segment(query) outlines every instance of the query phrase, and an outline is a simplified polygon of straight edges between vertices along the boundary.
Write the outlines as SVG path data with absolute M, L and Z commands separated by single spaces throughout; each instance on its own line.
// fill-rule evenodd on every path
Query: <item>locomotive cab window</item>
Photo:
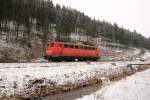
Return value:
M 92 47 L 89 47 L 89 50 L 93 50 Z
M 50 47 L 53 47 L 54 45 L 54 43 L 52 43 L 51 42 Z
M 95 50 L 95 47 L 92 47 L 92 50 Z
M 68 48 L 68 44 L 64 44 L 64 48 Z
M 77 45 L 74 46 L 76 47 L 74 48 L 79 49 L 79 46 Z
M 70 45 L 70 48 L 74 48 L 74 45 Z
M 85 45 L 84 49 L 88 49 L 87 45 L 86 47 Z

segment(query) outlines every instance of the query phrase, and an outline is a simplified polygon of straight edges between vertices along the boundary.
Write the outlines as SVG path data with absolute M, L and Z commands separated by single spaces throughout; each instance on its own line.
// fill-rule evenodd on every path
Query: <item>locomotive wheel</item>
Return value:
M 70 56 L 66 57 L 63 57 L 63 60 L 66 61 L 70 62 L 74 61 L 75 58 L 73 57 L 68 57 Z
M 61 62 L 62 61 L 61 57 L 49 57 L 48 61 L 49 60 L 50 61 L 57 62 Z

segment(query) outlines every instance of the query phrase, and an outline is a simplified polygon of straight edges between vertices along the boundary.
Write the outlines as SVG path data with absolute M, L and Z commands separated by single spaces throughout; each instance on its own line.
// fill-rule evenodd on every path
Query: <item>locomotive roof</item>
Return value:
M 50 43 L 58 43 L 67 44 L 78 45 L 91 47 L 98 47 L 96 46 L 87 45 L 81 44 L 72 43 L 66 42 L 62 42 L 54 41 Z

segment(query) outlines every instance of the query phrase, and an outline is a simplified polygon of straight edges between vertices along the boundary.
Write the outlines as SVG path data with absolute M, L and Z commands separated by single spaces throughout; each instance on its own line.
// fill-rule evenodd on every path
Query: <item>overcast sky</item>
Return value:
M 53 0 L 53 2 L 54 4 L 59 3 L 57 4 L 68 6 L 72 8 L 74 8 L 80 11 L 85 13 L 87 15 L 93 18 L 100 19 L 101 21 L 104 20 L 109 22 L 113 24 L 115 22 L 121 27 L 123 26 L 124 28 L 129 29 L 132 31 L 135 29 L 138 32 L 142 34 L 147 37 L 149 37 L 150 35 L 150 0 Z

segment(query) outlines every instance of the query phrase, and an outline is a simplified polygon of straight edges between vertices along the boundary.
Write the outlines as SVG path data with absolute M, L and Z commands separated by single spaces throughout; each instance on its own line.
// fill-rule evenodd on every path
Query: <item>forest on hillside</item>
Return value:
M 75 33 L 76 32 L 95 37 L 103 36 L 114 40 L 114 43 L 118 41 L 122 44 L 129 46 L 139 47 L 143 47 L 149 49 L 150 49 L 150 39 L 146 38 L 137 32 L 135 31 L 131 31 L 122 27 L 119 27 L 116 23 L 112 24 L 108 22 L 93 19 L 81 12 L 76 10 L 69 7 L 65 7 L 65 6 L 61 7 L 58 3 L 55 7 L 51 0 L 0 0 L 0 39 L 2 39 L 4 35 L 5 37 L 5 41 L 8 42 L 19 42 L 24 46 L 32 47 L 31 42 L 33 40 L 37 41 L 35 37 L 40 37 L 41 40 L 44 48 L 48 42 L 49 34 L 47 33 L 51 33 L 51 28 L 55 28 L 57 35 L 57 40 L 62 41 L 60 37 L 63 36 L 69 37 L 70 32 L 71 33 Z M 66 41 L 69 41 L 69 38 L 67 38 Z M 96 13 L 100 13 L 102 12 L 98 12 Z

